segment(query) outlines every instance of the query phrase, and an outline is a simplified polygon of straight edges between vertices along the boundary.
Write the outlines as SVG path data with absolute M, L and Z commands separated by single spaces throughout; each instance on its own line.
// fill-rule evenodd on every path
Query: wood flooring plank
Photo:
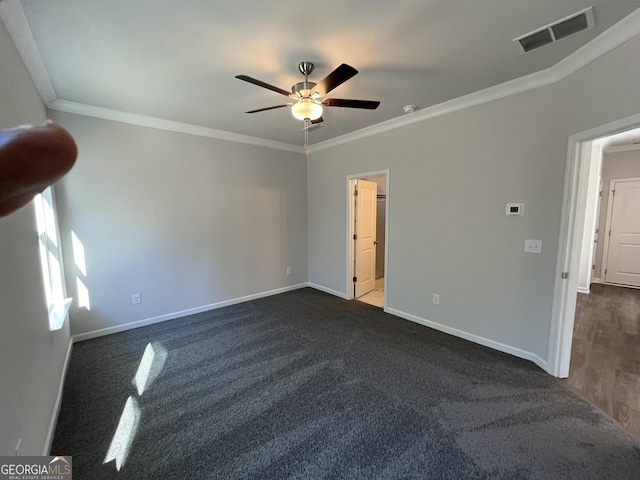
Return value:
M 575 319 L 570 371 L 567 383 L 570 387 L 582 395 L 591 403 L 602 410 L 618 422 L 631 434 L 640 438 L 640 290 L 609 285 L 593 284 L 589 294 L 578 294 Z

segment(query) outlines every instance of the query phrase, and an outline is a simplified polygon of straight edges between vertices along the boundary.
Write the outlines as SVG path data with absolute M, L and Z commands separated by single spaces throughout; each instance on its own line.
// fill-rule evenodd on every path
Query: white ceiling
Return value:
M 343 62 L 354 66 L 361 73 L 332 91 L 329 97 L 382 101 L 377 111 L 325 107 L 325 127 L 309 134 L 314 144 L 405 115 L 402 107 L 411 103 L 422 109 L 551 67 L 640 7 L 640 0 L 396 0 L 327 0 L 316 3 L 285 0 L 244 0 L 240 1 L 192 0 L 120 0 L 98 1 L 74 0 L 0 0 L 21 5 L 42 61 L 57 99 L 184 123 L 296 145 L 303 144 L 302 124 L 284 108 L 248 115 L 244 111 L 285 103 L 288 99 L 276 93 L 233 78 L 242 73 L 288 90 L 303 78 L 296 69 L 299 61 L 308 60 L 317 64 L 311 80 L 317 82 Z M 523 55 L 511 40 L 579 11 L 593 5 L 596 27 Z

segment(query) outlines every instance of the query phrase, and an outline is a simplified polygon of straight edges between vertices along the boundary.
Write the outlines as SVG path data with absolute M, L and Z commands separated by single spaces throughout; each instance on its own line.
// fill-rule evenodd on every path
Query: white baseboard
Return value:
M 58 392 L 52 413 L 48 430 L 47 435 L 45 439 L 44 450 L 42 454 L 44 456 L 49 456 L 57 422 L 61 406 L 64 385 L 73 346 L 73 339 L 70 338 L 59 382 Z
M 307 285 L 308 286 L 315 289 L 335 296 L 339 297 L 343 299 L 347 299 L 347 296 L 342 292 L 337 291 L 320 285 L 309 282 Z
M 588 294 L 590 293 L 590 288 L 586 288 L 578 286 L 577 288 L 577 292 L 579 293 Z
M 473 334 L 451 327 L 444 325 L 410 314 L 391 308 L 386 308 L 385 312 L 399 317 L 434 329 L 496 350 L 513 355 L 520 358 L 531 361 L 547 372 L 549 373 L 548 363 L 537 355 L 527 351 L 498 342 Z
M 72 338 L 74 343 L 142 327 L 153 324 L 171 320 L 228 306 L 282 293 L 310 286 L 306 283 L 302 283 L 281 288 L 219 302 L 149 318 L 124 324 L 74 335 Z

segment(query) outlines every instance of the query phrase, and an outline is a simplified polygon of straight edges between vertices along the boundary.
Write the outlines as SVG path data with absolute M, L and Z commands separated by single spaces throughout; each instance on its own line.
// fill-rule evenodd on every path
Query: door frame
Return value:
M 640 114 L 635 114 L 573 135 L 568 138 L 568 144 L 564 183 L 560 230 L 557 255 L 548 356 L 547 361 L 547 372 L 557 377 L 564 378 L 568 377 L 576 306 L 578 277 L 584 224 L 584 218 L 576 213 L 585 211 L 587 202 L 586 187 L 588 177 L 582 164 L 582 143 L 640 127 Z M 564 271 L 569 274 L 562 279 Z
M 354 300 L 353 276 L 355 276 L 354 269 L 354 252 L 353 245 L 354 225 L 355 210 L 354 208 L 353 195 L 355 180 L 360 179 L 365 179 L 375 176 L 385 175 L 386 188 L 385 217 L 385 239 L 384 266 L 385 270 L 384 281 L 384 306 L 383 310 L 386 312 L 388 307 L 389 263 L 389 237 L 390 189 L 390 168 L 385 169 L 355 174 L 348 175 L 346 179 L 346 230 L 347 234 L 346 239 L 346 257 L 347 261 L 346 276 L 346 300 Z

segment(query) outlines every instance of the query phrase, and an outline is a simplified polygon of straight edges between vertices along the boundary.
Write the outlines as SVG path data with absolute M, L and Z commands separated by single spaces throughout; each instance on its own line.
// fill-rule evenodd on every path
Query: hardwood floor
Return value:
M 578 294 L 568 385 L 582 395 L 591 403 L 602 410 L 622 425 L 631 434 L 640 438 L 640 290 L 600 284 L 592 284 L 590 294 Z

